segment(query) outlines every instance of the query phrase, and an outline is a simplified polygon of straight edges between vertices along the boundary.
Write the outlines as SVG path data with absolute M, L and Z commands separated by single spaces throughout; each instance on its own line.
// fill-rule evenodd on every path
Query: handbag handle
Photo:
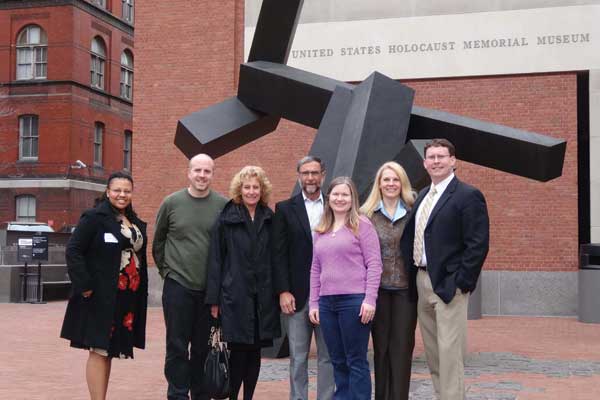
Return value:
M 220 350 L 227 349 L 227 343 L 222 341 L 221 334 L 221 327 L 219 322 L 217 319 L 217 323 L 212 326 L 209 339 L 208 344 L 211 348 L 220 349 Z

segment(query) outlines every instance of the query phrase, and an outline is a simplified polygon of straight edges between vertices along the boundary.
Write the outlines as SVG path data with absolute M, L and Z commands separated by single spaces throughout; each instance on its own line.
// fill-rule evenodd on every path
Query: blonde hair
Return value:
M 338 177 L 332 180 L 329 186 L 325 197 L 325 201 L 323 215 L 319 223 L 315 229 L 316 232 L 323 234 L 331 231 L 334 223 L 334 215 L 329 203 L 329 197 L 334 187 L 344 184 L 349 187 L 351 194 L 351 207 L 346 216 L 345 225 L 356 235 L 358 235 L 359 221 L 360 218 L 359 213 L 359 202 L 356 188 L 350 177 L 341 176 L 343 177 Z
M 410 208 L 414 203 L 416 197 L 411 185 L 408 177 L 403 167 L 394 161 L 390 161 L 383 164 L 378 170 L 376 174 L 372 188 L 368 197 L 361 207 L 360 212 L 370 218 L 371 218 L 375 209 L 379 204 L 382 198 L 381 193 L 381 183 L 380 183 L 383 172 L 387 169 L 389 169 L 395 173 L 400 180 L 401 188 L 400 198 L 406 206 Z
M 241 189 L 244 181 L 253 178 L 257 178 L 261 189 L 261 194 L 260 203 L 266 206 L 268 205 L 269 200 L 272 189 L 272 186 L 264 171 L 261 167 L 249 165 L 242 168 L 232 179 L 229 190 L 229 195 L 233 202 L 237 204 L 242 204 L 242 198 Z

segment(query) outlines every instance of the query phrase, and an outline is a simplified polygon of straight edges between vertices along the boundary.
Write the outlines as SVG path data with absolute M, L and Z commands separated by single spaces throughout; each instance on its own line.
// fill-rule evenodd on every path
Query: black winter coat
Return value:
M 207 285 L 206 304 L 219 305 L 223 340 L 231 343 L 255 344 L 255 307 L 258 312 L 258 336 L 261 341 L 268 341 L 280 335 L 279 305 L 273 287 L 271 253 L 272 229 L 271 225 L 273 212 L 266 206 L 258 205 L 255 215 L 255 221 L 251 223 L 246 207 L 230 201 L 226 205 L 213 227 L 210 246 Z
M 288 291 L 295 297 L 296 310 L 301 310 L 307 302 L 310 289 L 310 273 L 313 251 L 312 233 L 303 195 L 300 193 L 287 200 L 277 203 L 273 220 L 273 227 L 274 237 L 273 241 L 274 261 L 274 278 L 276 291 L 280 293 Z
M 61 337 L 72 341 L 72 344 L 78 347 L 94 347 L 104 349 L 109 349 L 111 327 L 114 317 L 119 272 L 121 260 L 121 243 L 106 242 L 106 235 L 111 233 L 114 238 L 121 238 L 120 225 L 108 201 L 103 201 L 96 208 L 87 210 L 83 214 L 67 245 L 66 252 L 66 259 L 73 290 L 69 300 L 61 332 Z M 147 242 L 146 223 L 136 218 L 131 220 L 142 232 L 144 243 L 142 248 L 137 254 L 140 264 L 140 279 L 134 323 L 134 346 L 140 348 L 145 348 L 145 331 L 147 307 L 148 279 L 146 253 Z M 94 293 L 88 298 L 84 298 L 81 293 L 91 289 Z

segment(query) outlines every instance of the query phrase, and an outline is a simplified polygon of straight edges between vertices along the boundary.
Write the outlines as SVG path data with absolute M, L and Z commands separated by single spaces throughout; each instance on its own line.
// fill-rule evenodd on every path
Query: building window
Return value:
M 133 23 L 134 14 L 133 13 L 133 6 L 134 0 L 122 0 L 122 18 L 126 21 L 130 23 Z
M 132 138 L 132 132 L 130 131 L 125 131 L 124 136 L 123 159 L 123 168 L 127 170 L 131 171 L 131 160 Z
M 16 222 L 36 222 L 36 200 L 35 196 L 31 195 L 21 195 L 16 197 Z
M 120 93 L 121 97 L 132 101 L 133 68 L 133 56 L 131 52 L 125 49 L 121 56 L 121 72 Z
M 47 76 L 47 36 L 44 30 L 38 26 L 31 25 L 24 28 L 18 36 L 17 41 L 17 67 L 16 74 L 17 80 L 40 79 L 45 79 Z
M 104 125 L 101 123 L 97 122 L 94 129 L 93 160 L 94 166 L 102 167 L 103 146 Z
M 104 89 L 104 83 L 106 52 L 106 48 L 102 39 L 96 36 L 92 41 L 91 50 L 91 86 L 101 89 Z
M 34 115 L 27 115 L 19 117 L 19 160 L 38 160 L 38 142 L 39 138 L 38 127 L 38 116 Z
M 105 9 L 106 9 L 107 3 L 107 1 L 105 0 L 91 0 L 91 2 Z

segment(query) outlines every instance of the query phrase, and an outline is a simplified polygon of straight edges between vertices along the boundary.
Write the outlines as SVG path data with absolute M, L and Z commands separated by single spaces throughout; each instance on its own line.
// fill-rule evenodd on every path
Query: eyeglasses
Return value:
M 317 176 L 321 175 L 322 172 L 320 171 L 303 171 L 299 173 L 301 174 L 300 175 L 304 177 L 313 176 Z
M 445 159 L 450 157 L 450 155 L 429 155 L 425 158 L 429 161 L 435 161 L 439 160 L 441 161 L 445 160 Z

